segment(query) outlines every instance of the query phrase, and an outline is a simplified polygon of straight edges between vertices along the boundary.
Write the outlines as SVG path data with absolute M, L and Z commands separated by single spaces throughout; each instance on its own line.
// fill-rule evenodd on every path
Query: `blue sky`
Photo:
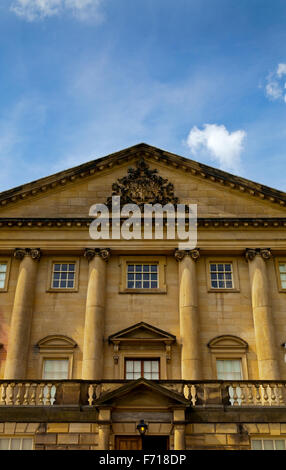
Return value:
M 282 190 L 286 191 L 286 27 L 286 0 L 0 0 L 0 191 L 19 185 L 142 142 L 150 144 Z

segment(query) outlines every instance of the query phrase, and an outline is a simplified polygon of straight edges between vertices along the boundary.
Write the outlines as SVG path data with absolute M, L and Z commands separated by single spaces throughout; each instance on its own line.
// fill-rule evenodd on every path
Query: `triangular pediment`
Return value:
M 133 325 L 108 337 L 110 342 L 116 344 L 123 343 L 139 342 L 162 342 L 168 344 L 176 341 L 176 337 L 169 333 L 141 321 L 140 323 Z
M 286 217 L 286 197 L 285 193 L 171 153 L 145 144 L 139 144 L 129 148 L 21 186 L 0 193 L 0 217 L 3 225 L 24 227 L 34 225 L 63 228 L 67 227 L 87 227 L 90 222 L 89 211 L 92 205 L 98 203 L 106 203 L 113 194 L 123 195 L 130 199 L 130 191 L 137 195 L 134 200 L 152 202 L 155 194 L 160 203 L 178 201 L 185 204 L 198 204 L 198 218 L 213 218 Z M 141 176 L 134 183 L 131 178 L 140 166 Z M 143 174 L 142 184 L 140 187 L 140 179 Z
M 189 404 L 188 400 L 182 395 L 173 391 L 169 390 L 163 386 L 143 378 L 133 381 L 122 386 L 111 392 L 104 394 L 97 399 L 94 403 L 95 406 L 110 405 L 118 407 L 124 407 L 125 405 L 132 408 L 133 407 L 147 408 L 156 406 L 165 407 L 183 405 L 188 406 Z

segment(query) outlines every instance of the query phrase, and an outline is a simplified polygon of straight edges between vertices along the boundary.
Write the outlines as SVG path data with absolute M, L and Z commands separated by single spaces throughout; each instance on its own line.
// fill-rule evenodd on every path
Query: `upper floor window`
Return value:
M 158 264 L 141 263 L 131 264 L 128 263 L 127 268 L 127 289 L 157 289 L 159 285 L 159 281 Z
M 8 266 L 7 263 L 0 262 L 0 289 L 5 289 L 7 276 L 7 270 Z
M 119 260 L 120 272 L 120 277 L 119 292 L 125 294 L 163 294 L 167 293 L 166 278 L 167 260 L 165 256 L 145 255 L 132 255 L 130 256 L 120 256 Z
M 73 289 L 75 286 L 75 263 L 54 263 L 53 266 L 52 283 L 51 287 L 54 289 Z
M 254 450 L 286 450 L 285 441 L 285 439 L 273 438 L 275 439 L 252 439 L 251 442 L 251 449 Z
M 159 359 L 127 359 L 125 362 L 125 378 L 129 380 L 136 380 L 142 377 L 149 380 L 159 380 Z
M 233 270 L 232 263 L 210 263 L 211 288 L 218 289 L 233 289 L 234 286 L 233 281 Z

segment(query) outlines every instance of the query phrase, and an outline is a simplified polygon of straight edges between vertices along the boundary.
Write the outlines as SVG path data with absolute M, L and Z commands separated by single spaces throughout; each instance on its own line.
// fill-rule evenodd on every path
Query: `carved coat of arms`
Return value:
M 141 159 L 136 162 L 136 169 L 129 167 L 127 176 L 119 179 L 112 186 L 112 196 L 120 196 L 121 205 L 128 204 L 137 204 L 141 209 L 144 204 L 154 204 L 158 203 L 164 205 L 169 203 L 176 204 L 179 202 L 178 198 L 174 196 L 174 187 L 172 183 L 158 175 L 158 170 L 149 168 L 149 166 L 144 159 Z M 112 200 L 110 196 L 107 200 L 107 206 L 111 208 Z

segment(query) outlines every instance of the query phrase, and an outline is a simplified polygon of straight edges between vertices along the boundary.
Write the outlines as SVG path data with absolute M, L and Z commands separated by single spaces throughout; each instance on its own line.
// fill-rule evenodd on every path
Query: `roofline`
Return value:
M 285 206 L 286 204 L 286 193 L 275 189 L 232 174 L 178 155 L 166 151 L 156 147 L 151 146 L 145 143 L 141 143 L 108 155 L 51 175 L 11 189 L 0 193 L 0 206 L 4 206 L 9 203 L 13 203 L 27 198 L 41 194 L 56 187 L 61 187 L 78 179 L 83 179 L 105 170 L 129 161 L 135 157 L 140 158 L 145 158 L 155 162 L 160 162 L 182 170 L 199 178 L 203 178 L 238 191 Z

